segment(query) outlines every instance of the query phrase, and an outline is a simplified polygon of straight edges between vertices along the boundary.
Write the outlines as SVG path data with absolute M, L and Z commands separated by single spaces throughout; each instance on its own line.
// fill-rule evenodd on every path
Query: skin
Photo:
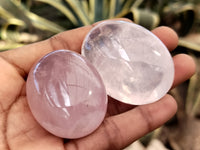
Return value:
M 0 150 L 42 150 L 46 149 L 51 150 L 104 150 L 108 149 L 115 150 L 124 148 L 139 138 L 162 125 L 172 117 L 176 113 L 177 105 L 173 97 L 167 94 L 157 102 L 151 104 L 139 106 L 132 106 L 115 101 L 110 98 L 109 101 L 108 111 L 104 121 L 96 131 L 90 135 L 79 139 L 71 140 L 59 138 L 47 132 L 36 122 L 31 113 L 27 103 L 25 87 L 26 85 L 26 79 L 32 65 L 38 60 L 46 54 L 54 50 L 63 49 L 67 49 L 80 52 L 82 42 L 87 33 L 98 23 L 88 26 L 87 26 L 64 32 L 54 36 L 49 39 L 12 50 L 0 53 L 0 116 Z M 179 54 L 173 58 L 175 67 L 175 76 L 173 86 L 174 87 L 191 77 L 195 71 L 195 65 L 193 59 L 184 54 Z M 175 32 L 169 28 L 165 27 L 160 27 L 153 30 L 152 32 L 161 39 L 168 49 L 171 51 L 177 46 L 178 38 Z

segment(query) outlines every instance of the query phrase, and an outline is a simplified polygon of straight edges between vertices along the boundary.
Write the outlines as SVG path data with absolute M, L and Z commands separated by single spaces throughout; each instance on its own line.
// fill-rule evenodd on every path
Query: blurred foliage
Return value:
M 171 27 L 177 32 L 180 37 L 179 42 L 179 46 L 177 49 L 177 53 L 181 53 L 183 52 L 191 55 L 198 66 L 197 73 L 188 81 L 171 92 L 177 100 L 179 106 L 179 110 L 175 118 L 172 120 L 165 126 L 158 130 L 141 139 L 143 143 L 147 144 L 150 139 L 159 137 L 163 143 L 173 149 L 191 149 L 191 147 L 187 147 L 186 142 L 190 145 L 193 141 L 183 138 L 188 137 L 188 133 L 185 132 L 185 128 L 196 128 L 196 132 L 192 135 L 189 136 L 192 140 L 196 138 L 200 135 L 200 125 L 199 119 L 200 115 L 200 84 L 200 71 L 199 67 L 200 63 L 199 55 L 200 49 L 200 0 L 0 0 L 0 51 L 8 50 L 14 48 L 30 43 L 45 39 L 55 34 L 63 31 L 81 26 L 88 25 L 101 20 L 111 18 L 124 17 L 128 18 L 150 30 L 158 26 L 163 25 Z M 165 138 L 161 137 L 162 134 L 166 134 Z M 199 148 L 200 144 L 193 145 Z M 180 142 L 181 138 L 183 142 Z
M 160 25 L 164 25 L 169 26 L 176 30 L 179 35 L 185 37 L 191 30 L 199 32 L 200 18 L 200 8 L 200 0 L 183 0 L 181 1 L 173 0 L 102 0 L 0 0 L 0 50 L 6 50 L 43 39 L 47 38 L 52 35 L 69 29 L 85 25 L 88 25 L 100 20 L 119 17 L 126 17 L 135 21 L 134 22 L 143 26 L 149 29 L 152 29 Z M 191 48 L 196 50 L 200 50 L 199 45 L 184 38 L 180 40 L 180 45 Z

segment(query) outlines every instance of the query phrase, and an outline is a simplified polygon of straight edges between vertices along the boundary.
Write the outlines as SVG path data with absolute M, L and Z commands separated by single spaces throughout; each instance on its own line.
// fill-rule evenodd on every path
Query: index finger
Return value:
M 54 36 L 49 39 L 39 42 L 31 44 L 18 48 L 0 53 L 0 56 L 7 60 L 7 61 L 15 66 L 20 72 L 24 72 L 27 74 L 34 63 L 42 57 L 48 53 L 54 51 L 54 50 L 63 49 L 73 50 L 78 52 L 81 46 L 83 40 L 85 36 L 89 31 L 92 27 L 92 25 L 66 31 L 58 34 Z
M 64 49 L 75 51 L 80 53 L 82 43 L 87 33 L 95 26 L 102 21 L 101 21 L 91 25 L 78 28 L 60 33 L 46 40 L 32 44 L 27 45 L 22 47 L 7 51 L 0 53 L 0 56 L 7 60 L 11 64 L 16 67 L 16 69 L 20 72 L 24 72 L 20 74 L 27 74 L 34 63 L 46 54 L 55 50 Z M 115 20 L 119 20 L 130 21 L 130 20 L 123 18 L 119 18 L 121 19 L 112 19 Z
M 94 26 L 98 24 L 99 23 L 95 23 L 95 24 L 63 32 L 58 34 L 54 36 L 49 39 L 43 41 L 28 45 L 9 51 L 7 51 L 0 53 L 0 57 L 1 56 L 16 67 L 19 71 L 19 72 L 23 72 L 23 74 L 28 74 L 29 71 L 33 64 L 42 57 L 48 53 L 59 49 L 66 49 L 75 51 L 80 53 L 82 43 L 86 35 Z M 169 30 L 170 29 L 166 29 L 166 31 L 162 30 L 155 30 L 153 31 L 155 35 L 159 37 L 168 48 L 168 49 L 172 50 L 172 48 L 176 46 L 178 40 L 173 40 L 176 39 L 176 35 L 172 32 L 168 32 Z M 164 37 L 162 34 L 166 34 L 167 32 L 169 36 Z M 119 20 L 124 20 L 129 21 L 126 19 L 116 19 Z M 173 37 L 175 38 L 170 38 Z

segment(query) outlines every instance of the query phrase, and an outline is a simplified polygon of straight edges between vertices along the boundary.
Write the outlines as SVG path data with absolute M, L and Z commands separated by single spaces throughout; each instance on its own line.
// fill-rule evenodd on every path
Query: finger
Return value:
M 16 49 L 12 51 L 8 51 L 1 53 L 0 52 L 0 56 L 4 57 L 6 59 L 12 64 L 21 72 L 24 74 L 28 73 L 32 65 L 39 59 L 48 53 L 54 50 L 63 49 L 67 49 L 72 50 L 78 52 L 80 52 L 82 42 L 87 33 L 93 28 L 93 26 L 97 25 L 99 23 L 95 23 L 94 25 L 87 26 L 79 28 L 72 30 L 66 31 L 56 35 L 49 39 L 44 41 L 32 44 L 22 47 Z M 157 29 L 159 30 L 153 30 L 158 37 L 161 35 L 161 33 L 162 28 Z M 172 32 L 167 32 L 168 27 L 167 29 L 163 27 L 165 31 L 162 34 L 169 33 L 171 33 L 173 38 L 174 33 Z M 164 40 L 170 40 L 166 38 L 164 39 L 163 37 L 162 41 L 166 43 L 168 42 Z M 117 19 L 119 20 L 123 20 L 128 21 L 127 19 Z
M 82 43 L 85 37 L 90 30 L 95 26 L 104 21 L 100 21 L 88 26 L 84 27 L 75 29 L 70 31 L 68 31 L 58 34 L 55 36 L 54 36 L 48 40 L 47 41 L 49 42 L 51 51 L 61 49 L 67 49 L 78 52 L 79 54 L 81 51 L 81 49 Z M 129 19 L 121 18 L 119 19 L 110 19 L 113 20 L 121 20 L 130 22 L 130 20 Z
M 153 130 L 157 128 L 163 124 L 167 121 L 176 113 L 177 107 L 175 100 L 171 97 L 171 96 L 167 95 L 159 101 L 151 104 L 140 106 L 137 107 L 125 113 L 110 117 L 106 119 L 96 132 L 87 137 L 70 142 L 65 145 L 66 149 L 68 149 L 76 147 L 77 149 L 80 147 L 83 149 L 94 149 L 98 150 L 103 149 L 122 149 L 144 135 Z
M 178 37 L 175 31 L 168 27 L 166 27 L 162 26 L 162 27 L 155 28 L 155 29 L 151 31 L 164 43 L 169 50 L 170 51 L 174 50 L 177 47 L 178 43 Z
M 28 74 L 29 71 L 32 65 L 39 59 L 48 53 L 55 50 L 62 49 L 66 49 L 75 51 L 80 53 L 82 43 L 87 33 L 95 26 L 102 21 L 101 21 L 91 25 L 63 32 L 56 35 L 47 40 L 28 45 L 15 49 L 11 51 L 7 51 L 0 53 L 0 56 L 4 57 L 4 58 L 16 67 L 18 71 L 22 74 Z M 124 18 L 121 18 L 117 19 L 111 19 L 114 20 L 118 20 L 129 21 L 130 23 L 130 20 Z
M 196 70 L 196 66 L 194 60 L 189 56 L 185 54 L 181 54 L 177 55 L 173 57 L 175 69 L 175 73 L 174 82 L 172 87 L 174 87 L 179 84 L 187 80 L 194 74 Z
M 10 51 L 6 51 L 2 53 L 0 53 L 0 56 L 3 57 L 17 68 L 20 72 L 24 72 L 27 74 L 29 71 L 31 67 L 35 62 L 48 53 L 54 50 L 63 49 L 67 49 L 77 51 L 81 48 L 81 44 L 85 36 L 92 27 L 93 26 L 86 26 L 84 27 L 83 27 L 61 33 L 47 40 L 24 46 Z

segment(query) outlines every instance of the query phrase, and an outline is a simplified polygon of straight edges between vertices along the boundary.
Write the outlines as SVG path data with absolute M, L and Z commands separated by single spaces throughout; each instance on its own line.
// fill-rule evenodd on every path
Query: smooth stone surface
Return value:
M 94 67 L 82 56 L 76 53 L 66 50 L 59 50 L 50 53 L 45 56 L 34 65 L 31 70 L 28 77 L 27 82 L 26 89 L 27 93 L 28 103 L 33 114 L 35 118 L 40 124 L 40 125 L 53 134 L 60 137 L 73 139 L 74 138 L 79 138 L 87 135 L 94 131 L 100 125 L 104 118 L 105 114 L 107 110 L 107 97 L 104 85 L 100 76 Z
M 116 99 L 125 103 L 131 104 L 138 105 L 146 104 L 154 102 L 158 100 L 166 94 L 170 88 L 173 82 L 174 74 L 174 67 L 172 58 L 169 52 L 163 43 L 152 33 L 146 29 L 136 24 L 123 21 L 106 21 L 101 23 L 95 27 L 89 32 L 84 41 L 82 47 L 82 54 L 96 67 L 103 79 L 108 95 Z

